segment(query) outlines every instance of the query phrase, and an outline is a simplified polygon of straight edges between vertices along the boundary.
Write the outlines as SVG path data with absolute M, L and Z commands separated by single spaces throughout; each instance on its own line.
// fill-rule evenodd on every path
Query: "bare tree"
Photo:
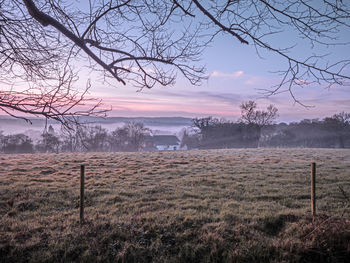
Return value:
M 30 121 L 28 116 L 34 115 L 56 120 L 66 124 L 75 120 L 76 116 L 104 114 L 105 110 L 99 109 L 101 102 L 90 98 L 85 98 L 91 85 L 87 82 L 85 89 L 74 88 L 74 84 L 77 80 L 77 76 L 70 62 L 71 57 L 75 55 L 73 51 L 54 30 L 45 29 L 25 13 L 24 5 L 19 1 L 10 1 L 0 0 L 0 85 L 0 110 L 12 116 Z M 86 104 L 92 104 L 93 105 L 86 108 Z
M 129 143 L 129 150 L 134 151 L 140 151 L 144 145 L 145 134 L 150 131 L 149 129 L 145 127 L 143 123 L 137 122 L 129 122 L 124 125 L 124 129 L 126 129 L 128 133 Z
M 257 110 L 257 105 L 255 101 L 246 101 L 248 102 L 244 102 L 240 105 L 241 111 L 241 116 L 240 121 L 247 124 L 253 124 L 257 125 L 261 127 L 272 124 L 274 120 L 278 117 L 278 113 L 277 115 L 278 110 L 274 105 L 270 105 L 268 106 L 266 111 L 262 110 Z
M 110 133 L 109 140 L 110 149 L 112 152 L 116 152 L 121 151 L 121 152 L 128 151 L 129 143 L 129 134 L 128 130 L 124 127 L 120 127 Z
M 0 150 L 1 152 L 6 153 L 12 154 L 15 153 L 32 153 L 34 152 L 33 143 L 31 139 L 27 136 L 23 134 L 13 134 L 15 135 L 11 135 L 3 136 L 2 141 L 2 147 Z
M 271 125 L 278 116 L 278 109 L 272 104 L 267 107 L 266 111 L 262 110 L 257 110 L 257 103 L 254 101 L 243 102 L 240 106 L 241 110 L 241 117 L 238 121 L 245 124 L 247 129 L 246 132 L 248 137 L 250 141 L 254 141 L 256 147 L 259 147 L 262 137 L 262 131 L 267 125 Z
M 200 118 L 196 118 L 192 119 L 192 127 L 200 133 L 202 134 L 204 131 L 205 133 L 205 129 L 209 128 L 219 123 L 220 121 L 216 118 L 214 118 L 210 116 L 208 117 Z
M 61 142 L 57 136 L 53 133 L 47 132 L 45 132 L 41 134 L 41 139 L 36 145 L 36 150 L 40 152 L 47 153 L 58 153 L 59 151 L 60 146 Z
M 331 86 L 348 84 L 350 74 L 345 72 L 350 60 L 346 57 L 338 61 L 327 60 L 324 54 L 312 54 L 311 47 L 346 45 L 339 36 L 349 29 L 350 6 L 348 1 L 332 0 L 323 1 L 299 0 L 228 0 L 208 1 L 186 0 L 91 0 L 82 2 L 54 0 L 0 0 L 0 81 L 16 85 L 20 79 L 32 85 L 28 88 L 17 92 L 17 88 L 1 90 L 0 99 L 0 109 L 17 117 L 19 112 L 29 113 L 59 120 L 68 115 L 87 115 L 96 113 L 98 106 L 91 110 L 73 111 L 84 105 L 89 84 L 84 92 L 72 88 L 76 72 L 73 66 L 78 62 L 98 71 L 101 70 L 107 82 L 111 78 L 122 84 L 128 83 L 139 88 L 151 88 L 156 85 L 173 85 L 177 74 L 181 73 L 193 84 L 200 84 L 202 79 L 206 77 L 204 68 L 197 64 L 204 48 L 220 34 L 227 34 L 244 45 L 254 45 L 259 55 L 263 49 L 276 54 L 286 61 L 286 68 L 278 73 L 282 74 L 281 82 L 268 93 L 273 94 L 283 91 L 288 91 L 293 95 L 293 87 L 315 84 Z M 283 31 L 295 35 L 296 43 L 311 44 L 309 57 L 297 56 L 293 51 L 293 46 L 284 46 L 279 42 L 273 41 L 271 36 L 283 35 Z
M 339 112 L 341 113 L 335 114 L 330 118 L 332 118 L 336 120 L 340 123 L 341 123 L 342 126 L 346 126 L 350 124 L 350 113 L 343 112 Z
M 350 129 L 350 113 L 343 112 L 339 112 L 341 113 L 335 114 L 331 117 L 326 117 L 323 121 L 323 123 L 327 130 L 332 134 L 337 136 L 338 138 L 338 147 L 341 148 L 345 148 L 346 140 L 346 139 L 349 135 Z
M 107 143 L 107 138 L 108 134 L 107 130 L 103 128 L 99 125 L 92 126 L 86 125 L 79 125 L 77 128 L 81 146 L 81 150 L 84 151 L 93 152 L 91 151 L 100 152 L 107 151 L 108 146 Z
M 110 150 L 115 152 L 120 151 L 140 151 L 144 147 L 145 141 L 145 136 L 150 130 L 143 125 L 145 124 L 138 122 L 126 122 L 123 126 L 118 128 L 111 132 L 109 136 L 109 142 Z

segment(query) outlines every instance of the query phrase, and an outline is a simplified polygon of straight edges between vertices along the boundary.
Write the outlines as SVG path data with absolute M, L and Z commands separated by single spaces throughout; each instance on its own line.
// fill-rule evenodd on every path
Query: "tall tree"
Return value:
M 64 121 L 66 116 L 87 115 L 98 113 L 98 104 L 90 109 L 83 108 L 87 103 L 86 94 L 90 87 L 89 80 L 84 90 L 74 88 L 74 83 L 77 77 L 74 65 L 81 63 L 95 70 L 102 70 L 104 76 L 107 81 L 111 78 L 124 85 L 129 83 L 140 88 L 174 84 L 177 73 L 181 73 L 193 84 L 199 84 L 206 75 L 203 67 L 197 63 L 204 48 L 222 34 L 229 36 L 243 45 L 254 45 L 259 53 L 266 51 L 276 54 L 286 62 L 286 67 L 281 71 L 282 77 L 280 83 L 269 93 L 273 94 L 285 89 L 290 91 L 293 97 L 293 87 L 312 84 L 343 85 L 349 81 L 350 76 L 346 69 L 350 61 L 346 54 L 338 61 L 317 52 L 323 46 L 335 48 L 339 45 L 350 45 L 349 41 L 341 37 L 350 27 L 350 5 L 348 1 L 331 0 L 327 1 L 299 0 L 227 0 L 209 1 L 187 0 L 92 0 L 87 1 L 39 0 L 0 0 L 0 81 L 6 83 L 8 88 L 2 88 L 0 95 L 0 110 L 17 117 L 19 113 L 28 113 Z M 302 55 L 298 56 L 293 46 L 297 44 L 310 47 L 309 56 Z M 282 42 L 273 40 L 283 38 L 285 34 L 292 34 L 295 42 L 283 46 Z M 29 86 L 16 87 L 12 86 L 24 80 Z
M 245 132 L 247 139 L 256 142 L 256 147 L 260 146 L 261 135 L 262 133 L 262 128 L 268 125 L 271 125 L 278 116 L 278 109 L 273 105 L 269 105 L 266 110 L 257 110 L 257 103 L 254 101 L 243 102 L 240 106 L 241 110 L 241 117 L 239 121 L 243 123 L 247 124 L 247 128 Z
M 272 104 L 267 107 L 266 111 L 262 110 L 257 110 L 257 103 L 254 101 L 246 101 L 248 102 L 244 102 L 240 105 L 241 111 L 241 116 L 240 121 L 247 124 L 254 124 L 260 126 L 258 127 L 263 127 L 263 126 L 272 124 L 274 120 L 278 117 L 278 109 L 273 105 Z
M 112 132 L 109 140 L 110 146 L 112 151 L 140 151 L 144 147 L 144 143 L 145 135 L 150 130 L 145 127 L 143 123 L 137 122 L 128 122 L 123 125 L 123 127 L 118 128 Z
M 103 128 L 99 125 L 93 126 L 83 125 L 79 125 L 77 129 L 78 129 L 78 134 L 81 144 L 85 151 L 90 151 L 90 152 L 94 151 L 99 152 L 107 151 L 108 148 L 107 143 L 107 130 Z
M 37 151 L 45 153 L 57 153 L 59 152 L 59 148 L 61 143 L 58 137 L 53 133 L 47 132 L 45 132 L 41 134 L 41 139 L 36 146 Z
M 128 130 L 124 128 L 126 127 L 123 127 L 119 128 L 115 129 L 117 130 L 112 131 L 109 137 L 109 140 L 110 150 L 114 152 L 122 151 L 120 152 L 128 151 L 128 147 L 129 141 Z
M 324 119 L 324 124 L 326 128 L 329 132 L 337 135 L 338 139 L 338 147 L 340 148 L 344 148 L 345 144 L 345 142 L 344 144 L 345 138 L 349 138 L 350 134 L 350 113 L 341 112 L 341 113 L 335 114 L 331 117 L 328 117 Z

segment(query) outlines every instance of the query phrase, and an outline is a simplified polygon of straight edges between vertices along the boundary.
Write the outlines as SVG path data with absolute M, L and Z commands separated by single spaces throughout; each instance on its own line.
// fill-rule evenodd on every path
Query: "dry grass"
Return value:
M 235 150 L 186 151 L 182 152 L 56 154 L 20 155 L 0 155 L 0 261 L 44 261 L 179 262 L 268 262 L 320 260 L 342 262 L 350 253 L 350 210 L 347 198 L 350 194 L 350 150 L 304 149 L 241 149 Z M 320 215 L 313 223 L 310 217 L 309 185 L 310 164 L 313 160 L 317 163 L 317 209 Z M 86 164 L 86 224 L 79 226 L 79 164 Z

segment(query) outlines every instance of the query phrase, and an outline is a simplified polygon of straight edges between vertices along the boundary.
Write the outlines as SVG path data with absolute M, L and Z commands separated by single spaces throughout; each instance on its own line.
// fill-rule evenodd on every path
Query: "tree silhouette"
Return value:
M 273 105 L 269 105 L 266 110 L 267 111 L 261 110 L 257 110 L 257 105 L 255 101 L 248 101 L 244 102 L 240 105 L 241 111 L 241 117 L 239 121 L 242 123 L 247 124 L 247 130 L 245 131 L 246 137 L 248 140 L 256 142 L 256 146 L 259 147 L 261 139 L 262 129 L 268 125 L 271 125 L 278 116 L 278 109 Z
M 324 120 L 324 124 L 328 130 L 332 133 L 337 135 L 339 139 L 339 146 L 340 148 L 344 148 L 344 144 L 345 138 L 349 136 L 350 132 L 350 113 L 340 112 L 342 113 L 335 114 L 331 117 L 325 118 Z
M 261 127 L 272 124 L 274 120 L 278 117 L 278 110 L 274 105 L 270 105 L 268 106 L 266 111 L 262 110 L 257 110 L 257 103 L 254 101 L 246 101 L 248 102 L 244 102 L 240 105 L 241 111 L 241 116 L 240 121 L 247 124 L 253 124 L 258 126 Z
M 293 95 L 293 87 L 315 84 L 331 86 L 348 84 L 350 77 L 346 70 L 350 60 L 346 56 L 336 61 L 329 60 L 314 47 L 335 47 L 339 45 L 350 45 L 339 37 L 349 29 L 350 5 L 348 1 L 266 0 L 228 0 L 208 1 L 186 0 L 145 0 L 91 1 L 78 2 L 54 0 L 47 1 L 17 0 L 0 0 L 0 81 L 6 83 L 6 87 L 16 84 L 21 80 L 29 84 L 28 88 L 3 88 L 0 92 L 0 110 L 17 117 L 20 112 L 32 114 L 65 122 L 69 116 L 101 114 L 99 100 L 90 108 L 84 108 L 89 102 L 86 95 L 91 86 L 89 80 L 84 90 L 73 87 L 77 77 L 74 67 L 78 62 L 96 71 L 101 71 L 105 80 L 109 82 L 113 79 L 124 85 L 128 83 L 139 88 L 151 88 L 158 84 L 163 85 L 173 85 L 179 72 L 196 86 L 207 76 L 203 67 L 198 63 L 204 48 L 214 41 L 218 35 L 225 34 L 244 45 L 254 45 L 258 53 L 265 50 L 276 54 L 286 62 L 286 67 L 279 72 L 283 75 L 278 85 L 269 90 L 269 95 L 288 90 Z M 281 37 L 287 32 L 293 34 L 297 44 L 310 44 L 309 57 L 295 55 L 293 46 L 285 46 L 280 42 L 271 39 Z
M 61 143 L 59 139 L 54 133 L 45 132 L 41 134 L 41 139 L 36 146 L 37 151 L 45 153 L 58 153 L 60 144 Z
M 32 140 L 27 136 L 23 134 L 15 134 L 13 135 L 8 135 L 3 137 L 2 142 L 2 152 L 7 153 L 32 153 L 34 152 Z
M 78 130 L 78 134 L 82 148 L 85 151 L 92 151 L 101 152 L 106 151 L 107 147 L 107 130 L 103 128 L 99 125 L 91 126 L 83 125 L 79 125 L 77 129 Z
M 127 122 L 121 127 L 113 131 L 109 137 L 109 142 L 111 151 L 141 151 L 144 146 L 145 138 L 145 134 L 151 130 L 145 127 L 143 123 L 137 122 Z

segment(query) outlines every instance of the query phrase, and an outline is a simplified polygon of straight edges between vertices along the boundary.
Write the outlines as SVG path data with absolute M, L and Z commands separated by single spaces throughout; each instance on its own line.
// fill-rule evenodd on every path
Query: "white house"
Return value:
M 149 150 L 153 148 L 155 150 L 161 151 L 168 150 L 179 150 L 180 148 L 180 140 L 174 135 L 156 135 L 154 136 L 148 136 L 145 141 L 146 141 L 146 145 L 148 149 Z

